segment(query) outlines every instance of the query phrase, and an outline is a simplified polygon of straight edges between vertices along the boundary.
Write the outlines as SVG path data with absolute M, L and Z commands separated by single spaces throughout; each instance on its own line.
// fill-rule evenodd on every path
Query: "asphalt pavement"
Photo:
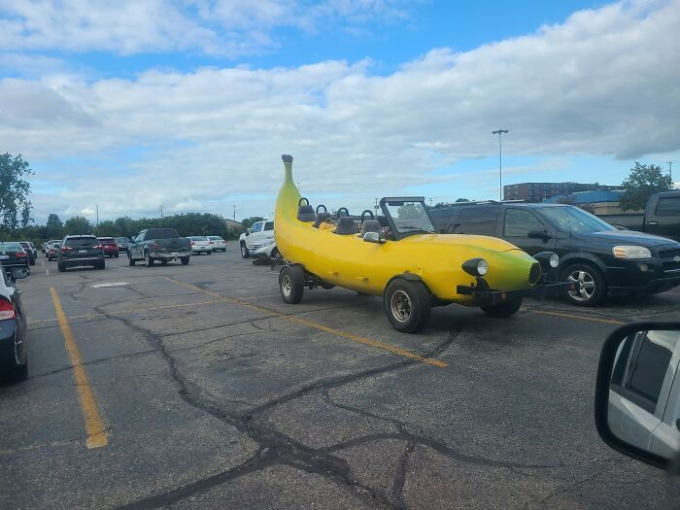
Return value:
M 618 325 L 645 318 L 676 319 L 680 316 L 680 290 L 651 297 L 619 298 L 593 310 L 574 307 L 557 300 L 527 301 L 520 312 L 510 319 L 491 319 L 478 310 L 452 306 L 434 309 L 429 327 L 416 336 L 393 331 L 384 313 L 381 300 L 341 289 L 307 291 L 300 305 L 285 305 L 278 294 L 278 268 L 252 265 L 231 242 L 226 253 L 192 257 L 190 265 L 128 266 L 126 256 L 107 260 L 107 270 L 74 269 L 62 274 L 41 256 L 29 279 L 19 282 L 28 319 L 29 379 L 21 384 L 0 384 L 0 508 L 123 508 L 338 509 L 379 508 L 593 508 L 678 508 L 678 493 L 663 473 L 617 453 L 601 443 L 593 422 L 593 395 L 597 362 L 603 341 Z

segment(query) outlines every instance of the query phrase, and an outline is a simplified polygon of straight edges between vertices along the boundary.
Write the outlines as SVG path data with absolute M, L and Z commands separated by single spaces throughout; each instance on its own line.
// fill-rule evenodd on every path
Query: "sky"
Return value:
M 346 205 L 354 214 L 372 206 L 376 197 L 420 194 L 435 202 L 467 199 L 494 199 L 499 197 L 499 139 L 490 131 L 507 128 L 502 147 L 503 183 L 576 181 L 620 184 L 636 161 L 664 166 L 674 161 L 674 181 L 680 183 L 680 0 L 601 2 L 574 0 L 567 2 L 500 0 L 457 2 L 438 0 L 125 0 L 0 0 L 0 153 L 21 154 L 36 173 L 31 178 L 34 221 L 43 224 L 50 212 L 65 218 L 82 214 L 93 222 L 98 207 L 100 221 L 126 215 L 135 218 L 187 212 L 211 212 L 227 217 L 270 216 L 283 178 L 282 153 L 294 155 L 294 178 L 313 205 L 324 203 L 330 210 Z

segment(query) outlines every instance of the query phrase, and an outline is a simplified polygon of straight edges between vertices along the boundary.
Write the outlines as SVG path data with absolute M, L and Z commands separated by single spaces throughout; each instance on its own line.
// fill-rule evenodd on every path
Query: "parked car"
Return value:
M 278 249 L 274 238 L 266 238 L 258 243 L 253 245 L 252 250 L 250 253 L 251 256 L 256 259 L 270 259 L 273 261 L 277 261 L 282 258 Z
M 21 294 L 15 286 L 15 280 L 26 278 L 29 274 L 28 268 L 23 267 L 9 267 L 0 265 L 0 270 L 3 274 L 0 278 L 0 375 L 11 378 L 16 381 L 25 380 L 28 374 L 28 359 L 26 345 L 26 336 L 27 322 L 21 299 Z
M 61 241 L 53 241 L 44 244 L 46 250 L 45 254 L 49 262 L 58 258 L 58 254 L 62 243 Z
M 105 256 L 119 258 L 119 247 L 117 243 L 114 238 L 110 237 L 97 237 L 98 240 L 102 246 L 104 251 Z
M 669 191 L 657 193 L 651 196 L 646 205 L 643 213 L 623 213 L 611 215 L 598 215 L 601 219 L 618 228 L 628 229 L 666 237 L 680 242 L 680 191 Z
M 190 239 L 192 254 L 201 254 L 212 255 L 212 248 L 210 242 L 207 237 L 203 236 L 190 236 L 186 239 Z
M 431 210 L 437 230 L 444 233 L 487 235 L 507 240 L 531 255 L 548 250 L 556 252 L 560 257 L 559 271 L 562 280 L 576 282 L 576 288 L 565 294 L 570 303 L 582 306 L 595 306 L 609 294 L 660 293 L 680 285 L 680 243 L 666 238 L 633 231 L 619 230 L 589 213 L 571 205 L 488 202 L 469 202 Z
M 72 267 L 87 266 L 92 266 L 96 269 L 102 270 L 105 269 L 105 257 L 103 247 L 94 235 L 70 235 L 65 237 L 59 251 L 57 260 L 58 264 L 58 269 L 61 273 Z
M 29 255 L 22 244 L 18 242 L 0 242 L 0 261 L 5 268 L 20 267 L 28 269 L 30 274 L 29 261 Z
M 128 251 L 129 265 L 134 266 L 136 262 L 143 260 L 147 266 L 152 266 L 157 259 L 164 265 L 169 261 L 179 259 L 183 265 L 189 264 L 190 258 L 192 252 L 191 241 L 185 238 L 181 238 L 176 230 L 171 228 L 152 228 L 140 232 L 133 240 Z
M 60 246 L 62 242 L 62 240 L 56 239 L 52 239 L 54 240 L 50 240 L 43 243 L 42 244 L 41 248 L 43 253 L 47 256 L 48 250 L 49 247 L 54 245 L 54 243 L 58 243 Z
M 211 247 L 213 251 L 219 251 L 226 252 L 226 242 L 224 239 L 219 236 L 207 236 L 209 241 L 210 241 Z
M 119 237 L 115 238 L 115 240 L 118 246 L 120 252 L 121 251 L 127 252 L 129 248 L 130 243 L 130 239 L 126 237 Z
M 239 236 L 239 241 L 242 258 L 248 258 L 255 245 L 261 246 L 269 239 L 274 240 L 274 221 L 259 221 L 254 223 L 254 224 Z
M 678 362 L 680 355 L 680 322 L 647 322 L 626 325 L 615 331 L 605 342 L 602 348 L 597 377 L 595 401 L 595 420 L 597 429 L 602 439 L 610 446 L 620 452 L 642 461 L 664 469 L 677 468 L 680 456 L 680 369 Z
M 37 252 L 33 250 L 30 243 L 25 241 L 21 241 L 19 242 L 28 256 L 30 265 L 35 265 L 36 263 L 37 256 Z

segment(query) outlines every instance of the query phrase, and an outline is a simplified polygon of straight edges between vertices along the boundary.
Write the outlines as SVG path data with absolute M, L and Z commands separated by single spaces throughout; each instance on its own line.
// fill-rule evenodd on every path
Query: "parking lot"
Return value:
M 600 441 L 593 423 L 593 391 L 599 351 L 604 339 L 617 325 L 645 318 L 677 318 L 680 311 L 680 290 L 652 297 L 618 298 L 597 309 L 576 308 L 557 301 L 526 301 L 522 311 L 510 319 L 491 319 L 478 310 L 452 306 L 433 309 L 430 325 L 420 335 L 402 335 L 391 328 L 379 299 L 340 289 L 307 291 L 300 305 L 284 305 L 278 293 L 278 269 L 251 264 L 231 242 L 226 253 L 192 257 L 189 266 L 128 267 L 126 256 L 107 260 L 106 271 L 78 269 L 58 274 L 55 263 L 40 258 L 29 279 L 19 282 L 29 321 L 29 380 L 0 387 L 0 508 L 521 508 L 677 508 L 664 473 L 612 451 Z

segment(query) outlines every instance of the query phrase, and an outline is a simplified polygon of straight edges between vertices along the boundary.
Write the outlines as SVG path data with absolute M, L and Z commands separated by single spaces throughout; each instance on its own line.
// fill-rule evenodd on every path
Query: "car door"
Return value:
M 249 250 L 252 250 L 253 245 L 258 244 L 261 239 L 263 235 L 262 230 L 265 222 L 257 222 L 252 225 L 251 229 L 250 234 L 246 239 L 246 244 Z
M 680 237 L 680 193 L 674 193 L 666 196 L 660 196 L 655 199 L 655 203 L 649 204 L 650 206 L 645 215 L 645 232 L 652 234 L 668 237 L 678 240 Z
M 515 207 L 506 209 L 504 214 L 503 229 L 503 238 L 531 255 L 544 251 L 554 251 L 556 244 L 556 235 L 552 228 L 530 209 Z
M 143 238 L 144 231 L 140 232 L 134 239 L 133 244 L 130 249 L 131 253 L 133 253 L 135 259 L 141 259 L 142 257 L 141 245 Z

